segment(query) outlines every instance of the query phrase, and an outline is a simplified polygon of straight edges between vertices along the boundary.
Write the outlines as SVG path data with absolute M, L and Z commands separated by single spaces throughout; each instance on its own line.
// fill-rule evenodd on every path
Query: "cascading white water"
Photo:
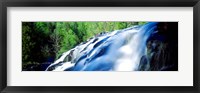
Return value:
M 74 48 L 64 53 L 63 54 L 60 58 L 50 65 L 46 70 L 49 71 L 53 70 L 54 71 L 132 71 L 137 70 L 140 61 L 142 56 L 145 54 L 146 42 L 149 37 L 156 29 L 156 22 L 152 22 L 140 27 L 141 26 L 136 26 L 128 28 L 107 33 L 102 33 L 92 38 L 85 42 L 78 45 Z

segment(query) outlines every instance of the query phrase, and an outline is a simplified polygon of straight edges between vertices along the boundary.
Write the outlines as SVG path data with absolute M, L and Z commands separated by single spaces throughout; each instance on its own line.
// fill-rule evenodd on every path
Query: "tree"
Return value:
M 31 34 L 31 30 L 30 25 L 32 23 L 22 23 L 22 52 L 23 50 L 22 55 L 23 69 L 25 69 L 26 64 L 30 63 L 34 60 L 30 60 L 33 58 L 31 58 L 32 56 L 31 52 L 33 51 L 30 51 L 34 48 L 35 42 L 32 41 L 31 39 L 32 39 L 30 35 Z

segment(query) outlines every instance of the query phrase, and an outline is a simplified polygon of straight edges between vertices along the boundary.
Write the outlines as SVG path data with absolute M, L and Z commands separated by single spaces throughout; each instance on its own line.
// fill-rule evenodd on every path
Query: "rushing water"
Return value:
M 121 30 L 114 31 L 107 33 L 101 33 L 86 41 L 78 45 L 72 49 L 62 54 L 62 56 L 49 66 L 46 70 L 49 71 L 132 71 L 137 70 L 142 56 L 146 54 L 146 43 L 151 34 L 156 33 L 157 23 L 155 22 L 151 22 L 141 26 L 135 26 Z

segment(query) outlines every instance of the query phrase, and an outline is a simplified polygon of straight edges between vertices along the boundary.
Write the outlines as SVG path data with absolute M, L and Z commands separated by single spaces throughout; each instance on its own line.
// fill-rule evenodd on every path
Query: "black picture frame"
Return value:
M 0 89 L 1 93 L 75 93 L 90 92 L 90 93 L 97 92 L 110 93 L 111 92 L 121 93 L 169 93 L 167 92 L 174 93 L 200 93 L 200 75 L 199 71 L 200 66 L 199 61 L 198 54 L 200 51 L 198 47 L 199 47 L 199 37 L 200 35 L 198 31 L 200 31 L 200 0 L 101 0 L 97 1 L 93 0 L 1 0 L 0 3 L 0 56 Z M 193 29 L 193 45 L 193 53 L 194 55 L 193 60 L 194 86 L 189 87 L 185 86 L 186 87 L 176 86 L 151 86 L 142 86 L 144 87 L 136 86 L 132 87 L 114 86 L 100 86 L 102 87 L 96 86 L 88 86 L 86 87 L 82 86 L 72 87 L 74 86 L 62 87 L 54 86 L 50 87 L 46 86 L 39 87 L 39 86 L 35 87 L 27 86 L 7 86 L 7 7 L 24 7 L 28 7 L 81 7 L 89 7 L 87 6 L 96 7 L 150 7 L 193 7 L 193 24 L 194 22 Z

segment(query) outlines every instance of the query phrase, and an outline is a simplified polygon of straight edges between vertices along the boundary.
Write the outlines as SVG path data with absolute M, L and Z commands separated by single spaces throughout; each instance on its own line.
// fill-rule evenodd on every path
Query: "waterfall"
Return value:
M 110 32 L 105 33 L 101 33 L 89 39 L 85 42 L 83 42 L 72 49 L 62 54 L 62 56 L 49 66 L 47 67 L 46 71 L 131 71 L 138 70 L 139 63 L 143 55 L 146 55 L 146 44 L 149 37 L 154 33 L 156 33 L 157 27 L 157 22 L 150 22 L 142 26 L 135 26 L 127 28 L 122 30 L 118 30 Z

